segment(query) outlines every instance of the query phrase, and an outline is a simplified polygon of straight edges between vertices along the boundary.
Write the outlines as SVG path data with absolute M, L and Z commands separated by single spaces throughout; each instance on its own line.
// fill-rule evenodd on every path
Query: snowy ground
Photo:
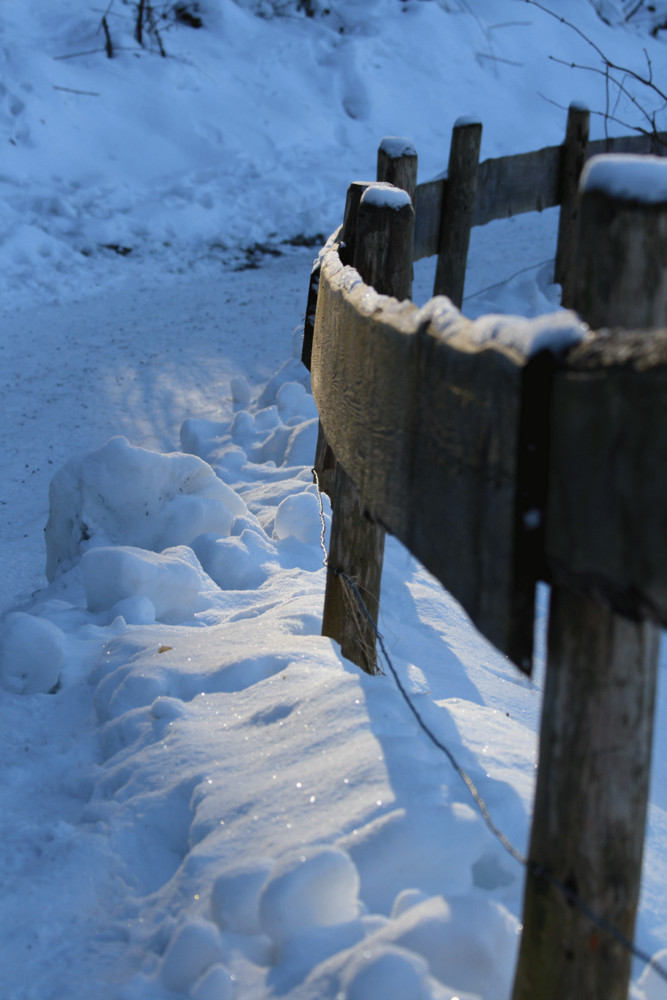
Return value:
M 136 46 L 120 0 L 108 10 L 117 57 L 79 53 L 104 47 L 99 12 L 80 3 L 4 0 L 0 13 L 0 341 L 2 356 L 2 541 L 5 570 L 0 586 L 0 737 L 4 780 L 0 785 L 0 997 L 4 1000 L 142 1000 L 292 997 L 313 1000 L 507 999 L 521 918 L 522 870 L 491 835 L 447 761 L 419 732 L 389 676 L 363 677 L 319 631 L 324 586 L 318 501 L 310 475 L 317 416 L 297 354 L 313 250 L 282 241 L 331 231 L 340 221 L 348 181 L 373 175 L 377 143 L 384 134 L 410 135 L 419 149 L 422 180 L 443 169 L 453 120 L 474 111 L 484 120 L 484 157 L 560 142 L 570 99 L 604 108 L 603 81 L 593 72 L 575 72 L 548 57 L 592 63 L 596 55 L 576 33 L 519 0 L 436 1 L 340 0 L 328 16 L 264 19 L 230 0 L 202 1 L 203 30 L 176 24 L 163 33 L 168 59 Z M 454 602 L 397 544 L 389 540 L 382 589 L 381 629 L 398 672 L 417 708 L 478 784 L 497 824 L 521 851 L 526 847 L 535 771 L 541 676 L 528 683 L 473 631 Z M 464 310 L 537 314 L 557 307 L 559 291 L 550 281 L 558 214 L 552 211 L 489 225 L 473 234 Z M 652 955 L 667 947 L 667 703 L 659 701 L 651 807 L 637 942 Z M 664 78 L 667 50 L 641 23 L 619 26 L 624 4 L 596 3 L 615 26 L 606 26 L 584 0 L 553 0 L 552 6 L 575 22 L 615 59 L 643 69 L 645 45 L 657 79 Z M 667 985 L 637 962 L 634 989 L 643 1000 L 665 1000 Z M 433 264 L 417 267 L 415 299 L 428 299 Z M 547 601 L 542 593 L 537 641 L 541 648 Z

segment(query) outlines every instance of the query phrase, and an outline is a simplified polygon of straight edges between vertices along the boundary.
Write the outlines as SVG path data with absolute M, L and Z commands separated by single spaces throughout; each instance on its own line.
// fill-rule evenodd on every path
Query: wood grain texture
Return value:
M 609 326 L 654 329 L 664 326 L 667 309 L 667 204 L 641 203 L 611 197 L 602 190 L 585 191 L 580 200 L 575 275 L 573 286 L 575 307 L 594 329 Z
M 395 186 L 406 191 L 413 200 L 417 185 L 418 157 L 408 140 L 393 139 L 390 143 L 394 146 L 403 143 L 402 155 L 398 156 L 388 152 L 386 146 L 387 140 L 383 140 L 378 150 L 377 165 L 377 181 L 390 183 Z
M 573 104 L 569 109 L 565 142 L 562 148 L 559 185 L 560 212 L 554 276 L 555 282 L 560 284 L 562 289 L 561 302 L 564 306 L 571 306 L 573 299 L 574 261 L 577 234 L 578 204 L 578 193 L 579 181 L 588 153 L 590 114 L 589 110 Z
M 659 132 L 654 135 L 642 133 L 618 137 L 611 137 L 590 142 L 588 148 L 588 157 L 608 153 L 626 153 L 667 155 L 667 132 Z
M 664 597 L 667 525 L 658 469 L 667 447 L 667 344 L 663 330 L 660 337 L 622 332 L 595 336 L 574 350 L 554 378 L 550 419 L 551 442 L 546 517 L 547 562 L 556 581 L 551 594 L 547 671 L 540 737 L 540 760 L 529 855 L 533 867 L 526 878 L 522 937 L 513 1000 L 559 1000 L 564 996 L 603 997 L 607 1000 L 626 1000 L 633 957 L 617 938 L 590 917 L 591 912 L 632 941 L 639 893 L 648 796 L 660 632 L 641 618 Z M 630 262 L 627 254 L 650 246 L 637 233 L 642 228 L 652 235 L 667 206 L 654 205 L 631 218 L 629 203 L 606 196 L 603 207 L 596 191 L 582 191 L 577 233 L 574 305 L 588 323 L 614 323 L 620 311 L 626 323 L 667 322 L 663 279 L 644 254 Z M 541 872 L 576 893 L 587 913 L 567 899 Z M 624 286 L 629 301 L 617 302 L 614 286 Z M 622 215 L 626 231 L 614 227 Z
M 310 276 L 307 297 L 302 345 L 301 360 L 305 367 L 310 371 L 312 349 L 312 345 L 316 314 L 319 283 L 321 254 L 313 262 Z M 339 227 L 326 243 L 323 250 L 331 248 L 334 244 L 338 245 L 341 238 L 342 227 Z
M 322 634 L 331 637 L 340 644 L 342 654 L 370 674 L 378 673 L 375 629 L 378 619 L 385 538 L 385 530 L 369 518 L 362 498 L 354 482 L 349 479 L 341 463 L 337 462 L 331 499 L 333 513 L 322 629 Z M 365 612 L 359 602 L 359 596 L 363 600 Z M 348 580 L 354 581 L 354 590 L 349 584 Z
M 418 184 L 413 201 L 415 210 L 414 257 L 415 261 L 435 255 L 438 251 L 439 237 L 443 198 L 446 197 L 447 183 L 447 176 L 440 176 L 428 182 Z
M 322 632 L 339 642 L 344 655 L 369 673 L 376 673 L 377 667 L 375 627 L 378 615 L 385 535 L 384 527 L 369 516 L 366 503 L 346 462 L 328 443 L 327 431 L 320 425 L 320 448 L 323 466 L 331 465 L 335 454 L 335 469 L 325 472 L 325 482 L 333 475 L 332 504 L 332 526 Z M 343 230 L 348 250 L 353 245 L 355 269 L 364 280 L 378 289 L 407 299 L 411 294 L 414 211 L 409 199 L 403 193 L 404 203 L 394 201 L 397 190 L 386 183 L 365 186 L 361 193 L 354 185 L 349 189 Z M 347 359 L 351 372 L 358 358 L 352 349 Z M 359 595 L 364 600 L 366 612 L 359 606 Z
M 559 178 L 561 146 L 552 146 L 533 152 L 483 161 L 479 167 L 476 202 L 473 217 L 473 225 L 483 225 L 495 219 L 501 219 L 531 211 L 540 211 L 559 204 Z
M 374 182 L 370 181 L 354 181 L 348 187 L 344 215 L 344 219 L 338 240 L 338 251 L 342 261 L 346 264 L 354 264 L 356 242 L 357 221 L 360 204 L 363 194 Z
M 462 304 L 470 234 L 475 206 L 479 156 L 482 134 L 482 125 L 476 122 L 454 125 L 450 149 L 447 190 L 443 194 L 439 232 L 437 265 L 434 286 L 434 295 L 446 295 L 459 309 Z
M 667 462 L 667 331 L 652 332 L 605 331 L 572 352 L 554 377 L 548 509 L 546 532 L 546 556 L 551 578 L 590 594 L 622 614 L 667 623 Z
M 525 670 L 530 668 L 537 539 L 526 526 L 522 480 L 522 416 L 530 384 L 545 375 L 518 351 L 502 344 L 492 330 L 467 321 L 444 300 L 435 299 L 424 309 L 380 295 L 363 283 L 355 269 L 343 266 L 334 248 L 323 259 L 312 369 L 313 391 L 327 439 L 355 485 L 369 514 L 399 538 L 458 599 L 482 633 Z M 546 401 L 546 394 L 537 388 L 532 397 Z
M 564 146 L 551 146 L 539 150 L 505 157 L 488 159 L 479 164 L 475 204 L 472 221 L 473 226 L 484 225 L 491 221 L 529 212 L 540 211 L 561 204 L 561 168 Z M 417 260 L 437 254 L 443 200 L 446 196 L 447 173 L 417 185 L 414 198 L 416 217 L 414 253 Z M 592 141 L 588 144 L 587 158 L 606 152 L 653 153 L 657 155 L 667 155 L 667 131 L 652 136 L 640 134 Z
M 658 635 L 650 626 L 624 618 L 568 588 L 555 587 L 552 592 L 549 637 L 549 657 L 540 742 L 540 759 L 530 852 L 531 861 L 543 866 L 548 874 L 580 897 L 586 905 L 632 941 L 639 890 L 649 772 L 655 692 L 655 663 L 658 651 Z M 540 874 L 530 873 L 527 879 L 523 918 L 524 927 L 513 1000 L 561 1000 L 566 996 L 626 1000 L 632 956 L 611 934 L 605 932 Z
M 553 578 L 597 597 L 620 613 L 667 623 L 667 520 L 663 471 L 667 448 L 667 333 L 659 328 L 667 324 L 667 204 L 640 204 L 594 191 L 584 191 L 580 204 L 574 290 L 577 309 L 591 326 L 625 325 L 636 332 L 619 330 L 598 334 L 572 352 L 554 378 L 549 496 L 546 541 L 548 563 Z

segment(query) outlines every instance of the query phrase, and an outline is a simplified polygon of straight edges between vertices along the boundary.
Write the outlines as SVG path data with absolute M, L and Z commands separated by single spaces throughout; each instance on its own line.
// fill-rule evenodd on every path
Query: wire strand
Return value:
M 452 751 L 439 739 L 424 721 L 409 696 L 388 653 L 383 637 L 366 606 L 355 581 L 341 569 L 330 567 L 325 538 L 326 526 L 318 471 L 313 467 L 312 471 L 317 489 L 322 528 L 321 535 L 321 545 L 324 555 L 323 564 L 346 583 L 358 603 L 360 610 L 371 626 L 381 650 L 382 656 L 395 682 L 400 694 L 420 728 L 432 744 L 444 754 L 466 787 L 488 829 L 512 858 L 532 875 L 546 881 L 576 907 L 596 926 L 614 938 L 622 947 L 655 971 L 658 976 L 667 982 L 667 970 L 647 952 L 636 945 L 614 925 L 591 909 L 578 894 L 550 873 L 544 864 L 532 861 L 524 856 L 495 824 L 484 799 L 471 777 L 459 763 Z

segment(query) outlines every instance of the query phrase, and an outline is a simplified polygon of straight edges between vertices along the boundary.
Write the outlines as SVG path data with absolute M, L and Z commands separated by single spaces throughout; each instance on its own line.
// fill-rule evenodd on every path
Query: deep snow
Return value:
M 205 27 L 197 31 L 178 23 L 163 32 L 167 60 L 133 42 L 127 3 L 108 9 L 116 57 L 79 53 L 104 47 L 99 12 L 82 5 L 5 0 L 0 11 L 0 294 L 3 389 L 0 745 L 4 780 L 0 785 L 0 994 L 2 1000 L 118 998 L 373 1000 L 509 996 L 519 929 L 523 872 L 489 832 L 455 772 L 417 728 L 389 676 L 362 676 L 320 632 L 324 580 L 318 497 L 310 473 L 317 417 L 298 343 L 315 248 L 282 242 L 331 232 L 340 221 L 348 181 L 373 175 L 377 145 L 384 135 L 409 136 L 419 153 L 421 180 L 444 168 L 452 123 L 473 112 L 484 122 L 483 157 L 561 141 L 569 100 L 604 109 L 604 80 L 549 58 L 593 64 L 596 53 L 571 29 L 519 0 L 340 1 L 322 18 L 254 16 L 261 3 L 208 0 L 198 5 Z M 495 821 L 521 852 L 526 848 L 534 778 L 542 669 L 529 683 L 472 630 L 457 604 L 390 538 L 383 579 L 380 627 L 413 704 L 479 785 Z M 551 211 L 489 225 L 473 233 L 464 312 L 544 314 L 559 304 L 551 276 L 558 213 Z M 664 694 L 657 710 L 655 759 L 637 942 L 651 954 L 667 947 L 667 759 Z M 667 52 L 639 18 L 621 27 L 623 3 L 551 0 L 617 61 L 645 69 L 645 46 L 659 81 Z M 633 990 L 647 1000 L 667 997 L 667 985 L 637 962 Z M 415 300 L 428 300 L 433 264 L 416 267 Z M 548 594 L 541 592 L 537 644 L 542 648 Z

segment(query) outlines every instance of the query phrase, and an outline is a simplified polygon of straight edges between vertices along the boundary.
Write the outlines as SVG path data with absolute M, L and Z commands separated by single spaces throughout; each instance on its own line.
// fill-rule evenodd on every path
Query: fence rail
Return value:
M 614 935 L 603 935 L 586 914 L 587 907 L 631 940 L 637 903 L 648 789 L 657 657 L 657 623 L 667 624 L 667 464 L 667 330 L 667 216 L 667 196 L 644 200 L 634 169 L 627 174 L 630 192 L 618 194 L 594 183 L 595 166 L 576 202 L 572 193 L 588 152 L 586 111 L 573 108 L 565 146 L 477 165 L 481 126 L 463 121 L 455 127 L 447 181 L 417 186 L 414 150 L 380 147 L 380 174 L 397 176 L 414 198 L 388 184 L 351 184 L 342 226 L 322 251 L 311 281 L 303 348 L 321 421 L 316 468 L 332 497 L 333 517 L 323 632 L 341 642 L 343 653 L 373 673 L 375 662 L 373 624 L 358 619 L 346 598 L 344 580 L 353 579 L 377 623 L 385 529 L 395 534 L 459 600 L 481 632 L 524 671 L 531 671 L 535 585 L 540 578 L 552 583 L 548 661 L 537 790 L 524 909 L 524 930 L 513 1000 L 554 1000 L 561 996 L 626 998 L 631 959 Z M 409 299 L 416 235 L 430 227 L 439 256 L 436 284 L 462 286 L 470 226 L 481 220 L 557 203 L 561 199 L 559 246 L 572 303 L 586 322 L 604 330 L 593 334 L 575 312 L 528 320 L 494 317 L 466 321 L 451 302 L 438 297 L 419 310 Z M 554 891 L 555 884 L 567 885 L 586 905 L 577 910 Z M 436 184 L 430 223 L 418 221 Z M 637 153 L 644 136 L 615 144 Z M 530 196 L 525 191 L 527 176 L 536 179 Z M 660 187 L 667 193 L 666 162 Z
M 472 226 L 481 226 L 493 221 L 562 205 L 562 167 L 566 146 L 562 144 L 516 155 L 488 159 L 479 164 L 476 196 L 472 220 Z M 447 187 L 447 174 L 417 185 L 414 202 L 416 217 L 414 260 L 437 255 L 442 204 Z M 667 131 L 654 135 L 641 134 L 588 141 L 586 159 L 605 153 L 655 154 L 664 156 L 667 145 Z

